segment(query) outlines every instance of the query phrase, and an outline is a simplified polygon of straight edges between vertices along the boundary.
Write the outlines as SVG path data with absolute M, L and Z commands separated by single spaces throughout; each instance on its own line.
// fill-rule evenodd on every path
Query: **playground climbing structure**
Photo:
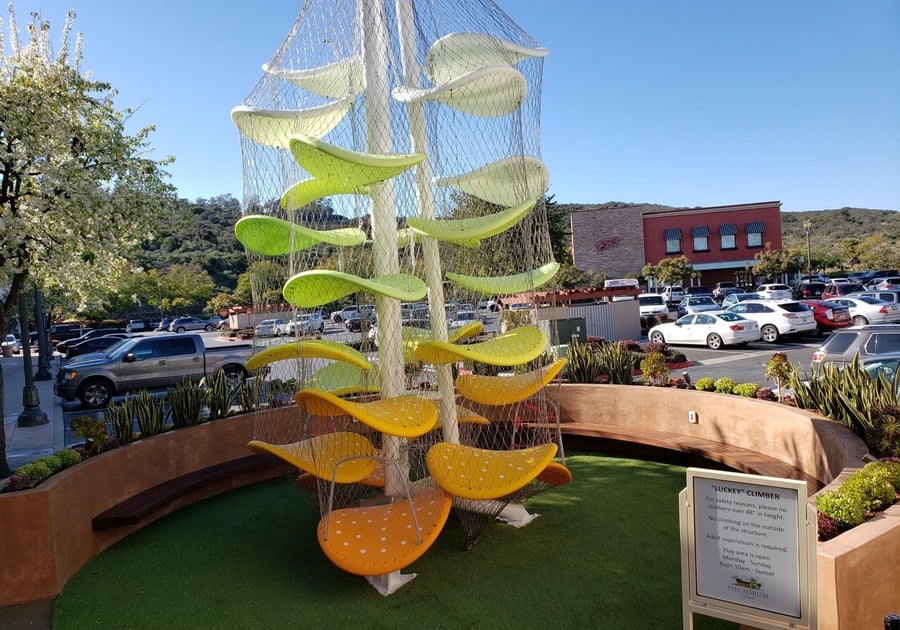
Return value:
M 255 435 L 248 448 L 286 460 L 297 468 L 300 484 L 316 493 L 321 512 L 317 536 L 324 553 L 341 569 L 363 576 L 384 595 L 390 594 L 415 576 L 401 572 L 429 549 L 453 511 L 464 527 L 466 548 L 497 518 L 520 527 L 532 519 L 523 503 L 535 493 L 568 483 L 555 409 L 547 391 L 566 364 L 554 356 L 554 327 L 538 322 L 534 308 L 511 311 L 496 308 L 506 294 L 526 294 L 551 282 L 559 267 L 551 253 L 545 203 L 550 173 L 540 158 L 539 114 L 544 50 L 488 0 L 308 0 L 255 86 L 231 116 L 240 134 L 244 169 L 243 215 L 234 231 L 248 253 L 255 311 L 274 309 L 283 301 L 300 317 L 316 310 L 358 314 L 358 330 L 327 327 L 324 335 L 266 339 L 251 361 L 259 394 Z M 290 405 L 296 421 L 271 423 L 267 408 Z

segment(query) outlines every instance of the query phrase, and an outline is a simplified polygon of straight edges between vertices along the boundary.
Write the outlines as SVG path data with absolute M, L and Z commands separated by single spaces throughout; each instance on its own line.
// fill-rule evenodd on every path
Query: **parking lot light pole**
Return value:
M 25 386 L 23 388 L 23 410 L 17 418 L 17 427 L 31 427 L 49 423 L 48 415 L 41 409 L 38 391 L 34 383 L 34 375 L 32 371 L 32 363 L 31 359 L 27 309 L 24 295 L 19 296 L 19 317 L 21 338 L 29 340 L 22 344 L 22 350 L 24 365 Z
M 811 258 L 810 237 L 812 224 L 811 220 L 807 220 L 803 222 L 803 226 L 805 230 L 807 250 L 807 275 L 811 275 Z

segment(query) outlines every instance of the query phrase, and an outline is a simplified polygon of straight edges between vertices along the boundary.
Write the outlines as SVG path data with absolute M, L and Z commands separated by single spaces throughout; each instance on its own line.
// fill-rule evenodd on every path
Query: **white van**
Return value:
M 678 285 L 673 285 L 669 286 L 666 286 L 661 293 L 664 297 L 670 306 L 679 303 L 684 296 L 684 290 L 682 286 Z

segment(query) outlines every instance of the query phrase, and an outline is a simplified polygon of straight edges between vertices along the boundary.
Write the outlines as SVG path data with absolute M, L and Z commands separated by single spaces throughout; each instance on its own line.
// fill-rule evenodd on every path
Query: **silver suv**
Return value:
M 853 326 L 832 331 L 824 343 L 814 353 L 812 359 L 813 368 L 829 363 L 843 365 L 850 362 L 858 354 L 861 359 L 877 355 L 900 352 L 900 324 L 872 324 L 861 326 Z

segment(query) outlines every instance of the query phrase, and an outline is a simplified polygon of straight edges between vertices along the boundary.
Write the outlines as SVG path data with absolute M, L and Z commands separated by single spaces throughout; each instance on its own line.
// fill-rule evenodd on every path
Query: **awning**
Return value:
M 755 221 L 746 223 L 746 231 L 748 234 L 755 233 L 761 234 L 765 232 L 765 227 L 763 222 L 759 221 Z
M 682 233 L 680 228 L 668 228 L 664 230 L 664 236 L 665 240 L 680 240 L 682 237 Z
M 705 237 L 709 237 L 710 233 L 708 226 L 705 225 L 701 226 L 694 226 L 691 228 L 692 238 Z
M 724 236 L 729 235 L 734 236 L 738 234 L 738 229 L 736 224 L 723 224 L 719 226 L 719 232 L 720 236 Z

